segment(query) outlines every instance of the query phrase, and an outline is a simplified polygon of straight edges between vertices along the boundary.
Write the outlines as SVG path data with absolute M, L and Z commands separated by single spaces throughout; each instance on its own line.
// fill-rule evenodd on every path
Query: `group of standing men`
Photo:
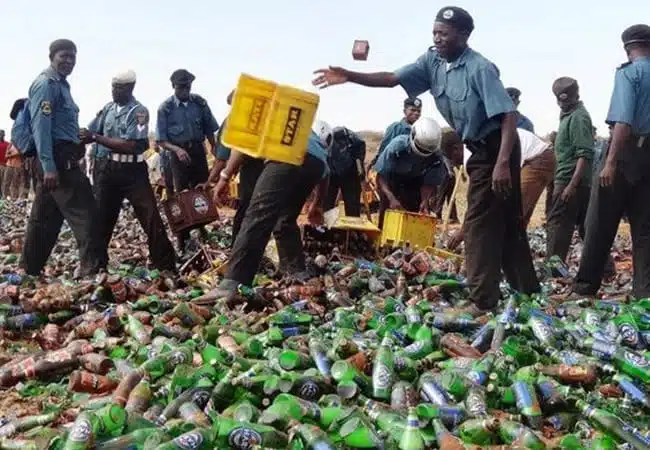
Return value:
M 611 104 L 606 120 L 612 129 L 611 141 L 601 170 L 594 175 L 594 185 L 591 190 L 594 132 L 589 115 L 580 100 L 577 80 L 566 77 L 556 80 L 552 88 L 561 109 L 560 125 L 554 145 L 555 163 L 549 146 L 528 137 L 533 126 L 516 109 L 519 93 L 515 90 L 506 91 L 494 64 L 468 46 L 467 42 L 474 28 L 473 19 L 467 11 L 457 7 L 445 7 L 437 14 L 433 28 L 433 46 L 414 62 L 394 72 L 362 73 L 334 67 L 319 70 L 314 83 L 321 88 L 349 82 L 371 87 L 392 87 L 401 85 L 412 99 L 428 90 L 433 95 L 437 108 L 471 154 L 465 165 L 469 175 L 468 206 L 461 234 L 465 241 L 466 269 L 472 304 L 464 311 L 477 316 L 495 307 L 500 297 L 499 285 L 502 270 L 513 289 L 528 294 L 540 291 L 525 230 L 526 222 L 554 170 L 554 188 L 548 222 L 549 234 L 548 251 L 563 258 L 567 255 L 575 227 L 586 220 L 583 234 L 585 243 L 580 266 L 574 285 L 574 292 L 580 295 L 594 295 L 599 288 L 621 217 L 626 214 L 630 222 L 633 246 L 634 281 L 633 294 L 638 298 L 650 296 L 650 208 L 646 207 L 650 182 L 650 26 L 637 24 L 623 31 L 622 40 L 629 61 L 617 69 Z M 531 188 L 529 195 L 521 193 L 525 174 Z M 527 142 L 526 154 L 522 154 L 522 145 Z M 526 203 L 522 208 L 522 194 Z
M 36 276 L 40 274 L 54 246 L 64 219 L 70 226 L 78 244 L 80 261 L 78 276 L 90 276 L 108 265 L 108 248 L 124 199 L 128 199 L 147 237 L 150 256 L 154 265 L 161 270 L 176 272 L 176 253 L 167 235 L 150 182 L 146 163 L 143 155 L 149 146 L 149 112 L 133 95 L 137 75 L 132 70 L 118 74 L 112 80 L 112 101 L 106 104 L 86 128 L 80 128 L 78 122 L 78 108 L 72 97 L 67 79 L 76 65 L 77 47 L 71 40 L 61 39 L 51 43 L 49 51 L 50 66 L 41 73 L 30 86 L 28 98 L 16 100 L 12 141 L 26 160 L 34 162 L 33 168 L 39 180 L 27 227 L 21 263 L 27 274 Z M 171 79 L 174 95 L 163 102 L 158 111 L 157 139 L 160 145 L 170 152 L 175 188 L 181 190 L 206 182 L 208 177 L 208 167 L 204 144 L 206 137 L 214 149 L 214 134 L 219 127 L 205 100 L 190 92 L 194 76 L 184 69 L 173 72 Z M 87 144 L 93 144 L 90 161 L 93 187 L 80 165 Z M 184 234 L 179 236 L 180 248 L 186 238 Z

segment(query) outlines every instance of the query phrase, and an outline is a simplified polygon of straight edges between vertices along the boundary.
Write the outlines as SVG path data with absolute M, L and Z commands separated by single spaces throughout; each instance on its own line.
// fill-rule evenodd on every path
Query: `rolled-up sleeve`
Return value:
M 29 110 L 33 135 L 38 156 L 44 172 L 53 173 L 57 171 L 53 156 L 52 118 L 53 108 L 54 88 L 48 79 L 45 79 L 36 81 L 30 90 L 30 106 Z
M 569 133 L 571 141 L 575 149 L 576 158 L 584 158 L 590 161 L 593 160 L 594 152 L 594 141 L 592 123 L 588 116 L 584 115 L 579 115 L 581 116 L 572 117 L 569 126 Z
M 505 113 L 514 112 L 516 109 L 512 100 L 506 91 L 500 79 L 498 69 L 492 64 L 486 64 L 472 72 L 473 83 L 485 107 L 486 114 L 489 119 Z
M 608 124 L 623 123 L 629 125 L 633 125 L 635 108 L 636 96 L 633 83 L 625 70 L 619 69 L 616 73 L 610 105 L 606 120 Z
M 407 65 L 395 71 L 395 72 L 400 84 L 407 93 L 409 97 L 416 97 L 431 88 L 430 57 L 429 51 L 421 56 L 413 63 Z

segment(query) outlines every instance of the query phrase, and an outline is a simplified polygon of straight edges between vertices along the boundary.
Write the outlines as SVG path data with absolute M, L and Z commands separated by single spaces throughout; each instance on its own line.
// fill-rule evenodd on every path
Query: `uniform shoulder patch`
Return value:
M 50 115 L 52 111 L 52 106 L 50 102 L 48 101 L 44 101 L 42 102 L 41 103 L 41 112 L 45 115 Z
M 149 120 L 149 116 L 147 111 L 143 110 L 135 112 L 136 123 L 139 125 L 145 125 L 147 124 Z

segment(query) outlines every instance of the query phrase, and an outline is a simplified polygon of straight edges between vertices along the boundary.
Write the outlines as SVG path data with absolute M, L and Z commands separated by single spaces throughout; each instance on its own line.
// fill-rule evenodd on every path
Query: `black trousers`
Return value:
M 445 203 L 451 202 L 451 199 L 456 182 L 456 175 L 448 175 L 443 183 L 439 188 L 439 190 L 435 199 L 434 212 L 439 220 L 442 220 L 443 216 L 443 210 Z M 450 221 L 458 221 L 458 216 L 455 199 L 450 205 Z
M 55 189 L 47 190 L 40 181 L 36 186 L 35 196 L 27 226 L 25 241 L 20 263 L 29 275 L 39 276 L 46 263 L 56 242 L 64 219 L 70 226 L 77 242 L 80 260 L 80 269 L 82 277 L 98 271 L 104 258 L 99 234 L 97 209 L 88 178 L 78 167 L 77 162 L 84 151 L 83 146 L 71 143 L 56 142 L 53 151 L 58 174 L 59 184 Z M 42 174 L 39 166 L 38 172 Z
M 571 244 L 575 228 L 577 227 L 580 236 L 584 241 L 585 235 L 585 221 L 591 190 L 589 186 L 579 186 L 573 196 L 567 203 L 560 198 L 567 185 L 555 182 L 552 200 L 552 206 L 547 221 L 547 257 L 559 256 L 562 261 L 566 260 Z
M 502 199 L 497 197 L 492 189 L 492 176 L 501 142 L 501 132 L 498 130 L 479 143 L 473 142 L 466 144 L 473 153 L 467 163 L 467 171 L 470 179 L 467 197 L 468 207 L 464 223 L 465 241 L 465 260 L 471 300 L 481 309 L 492 309 L 496 307 L 501 294 L 499 287 L 502 269 L 511 287 L 519 292 L 529 294 L 540 290 L 533 264 L 528 240 L 524 226 L 521 197 L 520 174 L 520 144 L 518 139 L 510 157 L 510 171 L 512 186 L 509 197 Z
M 206 153 L 203 143 L 198 141 L 184 144 L 177 144 L 185 149 L 191 158 L 190 164 L 186 164 L 179 160 L 175 153 L 172 152 L 170 156 L 171 160 L 171 166 L 174 183 L 174 188 L 175 192 L 180 192 L 184 190 L 194 188 L 195 186 L 208 180 L 209 172 Z M 189 236 L 191 230 L 186 230 L 177 235 L 181 248 Z
M 410 212 L 418 212 L 420 208 L 421 198 L 421 187 L 423 182 L 423 178 L 413 178 L 394 175 L 389 175 L 386 181 L 390 190 L 405 209 Z M 386 210 L 390 208 L 388 199 L 383 192 L 383 190 L 379 189 L 380 202 L 378 226 L 382 230 Z
M 316 185 L 320 182 L 323 169 L 323 162 L 308 154 L 302 166 L 296 166 L 271 161 L 266 163 L 256 183 L 252 197 L 233 247 L 227 273 L 225 278 L 246 285 L 251 285 L 264 253 L 265 248 L 272 233 L 277 241 L 281 271 L 289 273 L 299 272 L 305 269 L 305 263 L 301 240 L 301 235 L 296 221 L 305 202 Z
M 599 289 L 606 263 L 621 220 L 625 214 L 629 218 L 633 253 L 633 295 L 638 298 L 650 297 L 650 209 L 649 205 L 650 193 L 650 145 L 640 148 L 630 144 L 627 148 L 621 150 L 625 155 L 626 160 L 618 162 L 617 169 L 613 184 L 607 188 L 599 186 L 598 174 L 595 175 L 586 222 L 586 237 L 581 259 L 579 271 L 576 277 L 574 291 L 581 295 L 595 295 Z
M 233 246 L 239 232 L 248 207 L 250 203 L 257 181 L 264 168 L 264 160 L 244 156 L 245 160 L 239 172 L 239 204 L 233 220 L 232 240 Z
M 325 200 L 324 209 L 329 210 L 335 207 L 339 191 L 341 191 L 345 209 L 345 216 L 360 217 L 361 213 L 361 180 L 357 171 L 356 166 L 339 175 L 330 175 L 328 191 Z
M 154 266 L 161 270 L 176 271 L 174 249 L 167 236 L 165 228 L 158 209 L 154 193 L 149 181 L 147 166 L 145 162 L 137 163 L 121 163 L 109 160 L 101 160 L 96 163 L 94 175 L 94 186 L 99 212 L 99 223 L 101 238 L 104 249 L 108 248 L 124 199 L 128 200 L 134 209 L 135 214 L 148 239 L 149 253 Z M 102 263 L 107 266 L 108 259 Z M 107 251 L 103 252 L 107 259 Z

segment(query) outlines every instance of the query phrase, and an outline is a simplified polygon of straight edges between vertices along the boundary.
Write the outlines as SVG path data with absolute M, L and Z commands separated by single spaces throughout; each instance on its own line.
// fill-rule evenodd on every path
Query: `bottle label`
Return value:
M 549 342 L 552 338 L 553 334 L 553 330 L 546 323 L 541 320 L 534 320 L 532 324 L 532 331 L 535 336 L 540 342 L 544 343 Z
M 69 439 L 75 442 L 88 442 L 91 436 L 92 432 L 92 426 L 89 420 L 85 418 L 80 419 L 82 420 L 77 420 L 72 428 L 70 432 Z
M 629 351 L 625 350 L 623 355 L 625 360 L 626 361 L 640 368 L 645 368 L 650 366 L 650 362 L 643 356 L 634 352 Z
M 513 383 L 513 390 L 515 394 L 516 398 L 516 402 L 517 408 L 521 410 L 532 407 L 534 403 L 529 387 L 526 383 L 521 381 L 516 381 L 518 382 Z
M 312 401 L 318 400 L 320 397 L 320 388 L 315 382 L 308 380 L 301 385 L 298 392 L 298 396 L 304 399 Z
M 202 434 L 196 431 L 192 431 L 179 436 L 172 441 L 179 449 L 188 450 L 195 450 L 200 448 L 202 444 L 204 439 Z
M 262 437 L 258 432 L 252 429 L 243 427 L 237 427 L 231 431 L 228 437 L 229 444 L 233 449 L 240 450 L 248 450 L 262 443 Z
M 483 416 L 487 414 L 485 400 L 480 393 L 474 390 L 470 390 L 467 396 L 466 400 L 466 404 L 467 410 L 469 414 L 475 417 L 479 416 Z
M 607 361 L 611 360 L 616 351 L 616 346 L 607 342 L 600 340 L 594 340 L 591 351 L 593 355 Z
M 196 404 L 200 409 L 203 409 L 207 404 L 210 399 L 210 393 L 205 390 L 201 390 L 196 392 L 192 395 L 192 402 Z
M 388 389 L 392 384 L 392 375 L 390 371 L 386 365 L 382 362 L 378 362 L 373 372 L 373 383 L 375 388 L 380 389 Z
M 406 353 L 413 354 L 418 352 L 422 350 L 424 346 L 424 342 L 422 341 L 415 341 L 410 345 L 403 349 Z
M 627 323 L 623 323 L 619 328 L 619 332 L 622 339 L 622 342 L 631 347 L 636 347 L 639 343 L 639 333 L 631 324 Z

